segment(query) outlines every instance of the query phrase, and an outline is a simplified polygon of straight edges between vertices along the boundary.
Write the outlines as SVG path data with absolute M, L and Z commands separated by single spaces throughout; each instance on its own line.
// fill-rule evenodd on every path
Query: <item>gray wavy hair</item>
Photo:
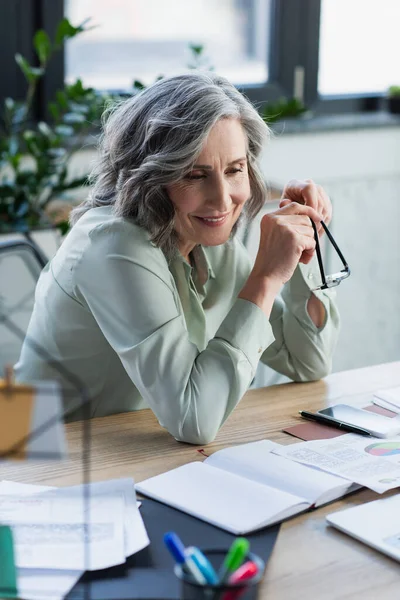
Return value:
M 176 253 L 178 239 L 174 227 L 175 209 L 165 190 L 166 185 L 182 179 L 192 168 L 212 127 L 222 118 L 237 118 L 241 122 L 248 139 L 247 156 L 251 195 L 244 208 L 247 219 L 253 219 L 264 203 L 266 195 L 265 184 L 257 162 L 264 142 L 269 136 L 269 129 L 250 102 L 226 79 L 211 72 L 198 71 L 162 79 L 127 100 L 107 110 L 103 117 L 103 133 L 99 148 L 99 158 L 90 178 L 93 187 L 87 200 L 73 210 L 70 219 L 72 226 L 89 208 L 112 205 L 115 215 L 131 219 L 149 232 L 151 241 L 163 250 L 169 259 Z M 238 226 L 237 222 L 232 231 L 233 236 Z

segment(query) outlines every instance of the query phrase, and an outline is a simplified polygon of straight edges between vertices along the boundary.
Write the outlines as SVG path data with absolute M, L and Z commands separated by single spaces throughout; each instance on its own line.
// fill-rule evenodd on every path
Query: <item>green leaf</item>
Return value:
M 19 148 L 19 145 L 18 140 L 15 136 L 11 136 L 9 140 L 8 150 L 10 156 L 16 156 L 18 152 Z
M 74 98 L 81 97 L 87 94 L 88 93 L 93 92 L 93 88 L 84 88 L 83 84 L 81 79 L 77 79 L 75 83 L 66 86 L 66 90 L 69 97 Z
M 8 97 L 4 99 L 5 108 L 9 111 L 10 111 L 14 110 L 15 106 L 15 102 L 12 98 Z
M 135 90 L 141 91 L 141 90 L 145 89 L 146 86 L 140 81 L 138 80 L 134 80 L 132 85 Z
M 50 39 L 47 33 L 43 29 L 39 29 L 35 34 L 33 40 L 34 47 L 39 58 L 40 64 L 43 65 L 47 62 L 51 55 L 52 51 L 52 47 Z
M 57 125 L 54 130 L 56 134 L 65 137 L 71 136 L 74 134 L 74 130 L 71 126 L 67 125 Z
M 64 157 L 67 152 L 65 148 L 60 148 L 62 147 L 58 148 L 49 148 L 47 151 L 48 156 L 49 156 L 53 159 L 59 159 Z
M 42 150 L 39 145 L 39 137 L 35 131 L 29 130 L 23 131 L 23 138 L 26 144 L 28 150 L 34 157 L 38 157 L 42 155 Z
M 14 109 L 13 110 L 11 114 L 11 120 L 12 124 L 16 126 L 19 125 L 25 120 L 26 116 L 26 105 L 23 103 L 15 103 Z
M 72 113 L 66 113 L 63 117 L 63 119 L 64 123 L 69 124 L 81 124 L 85 122 L 86 120 L 85 116 L 79 113 L 74 113 L 70 112 Z
M 75 179 L 62 182 L 57 186 L 55 186 L 54 190 L 58 192 L 77 188 L 82 187 L 88 184 L 88 176 L 84 176 L 84 177 L 77 178 Z
M 58 106 L 55 102 L 49 102 L 48 105 L 48 109 L 54 120 L 57 121 L 60 117 L 60 110 Z
M 55 40 L 55 44 L 58 46 L 62 45 L 66 39 L 75 35 L 75 28 L 72 26 L 67 18 L 63 18 L 59 23 L 56 30 Z
M 44 74 L 44 68 L 39 68 L 31 67 L 25 58 L 21 54 L 17 53 L 15 56 L 15 60 L 22 71 L 26 79 L 29 83 L 38 79 Z
M 47 123 L 46 123 L 42 121 L 40 122 L 39 122 L 37 127 L 41 134 L 48 138 L 52 138 L 54 137 L 54 133 L 53 132 Z
M 70 228 L 70 225 L 68 221 L 63 221 L 56 223 L 55 227 L 59 230 L 62 236 L 66 235 L 68 232 Z
M 90 19 L 87 19 L 80 24 L 76 27 L 71 24 L 67 18 L 63 18 L 60 22 L 57 27 L 55 38 L 55 42 L 56 46 L 60 47 L 66 40 L 70 39 L 83 32 L 93 28 L 93 27 L 88 28 L 86 26 Z
M 29 202 L 25 200 L 25 201 L 22 202 L 15 213 L 15 215 L 17 218 L 21 218 L 26 216 L 29 212 L 30 208 Z
M 56 99 L 60 107 L 64 110 L 66 110 L 68 107 L 68 103 L 67 96 L 65 92 L 65 91 L 58 90 L 56 93 Z
M 17 154 L 10 155 L 9 158 L 9 162 L 14 170 L 17 170 L 21 161 L 22 157 L 22 154 L 20 153 L 15 153 Z
M 391 97 L 400 96 L 400 86 L 393 85 L 389 87 L 388 91 L 388 95 Z
M 204 46 L 202 45 L 189 44 L 190 49 L 196 56 L 200 56 L 202 53 L 204 49 Z
M 86 115 L 88 112 L 89 111 L 89 107 L 88 106 L 84 104 L 80 104 L 76 102 L 70 102 L 70 103 L 69 107 L 72 112 L 74 112 Z
M 0 198 L 8 198 L 13 196 L 14 194 L 14 188 L 12 185 L 8 184 L 3 184 L 1 185 L 0 186 Z

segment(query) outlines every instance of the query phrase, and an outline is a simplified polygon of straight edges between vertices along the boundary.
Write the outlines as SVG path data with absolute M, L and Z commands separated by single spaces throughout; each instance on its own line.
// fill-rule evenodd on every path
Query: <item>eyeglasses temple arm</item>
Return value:
M 319 268 L 322 282 L 322 286 L 326 286 L 326 281 L 322 258 L 320 247 L 318 234 L 317 229 L 315 223 L 311 219 L 311 223 L 314 231 L 314 236 L 316 244 L 316 251 Z M 325 225 L 324 227 L 325 231 L 326 231 Z
M 348 269 L 348 264 L 335 241 L 332 235 L 323 221 L 320 222 L 328 238 L 329 239 L 340 258 L 347 271 Z M 316 229 L 315 225 L 313 222 L 314 228 L 314 233 L 315 235 Z M 317 250 L 317 257 L 318 255 L 318 248 Z

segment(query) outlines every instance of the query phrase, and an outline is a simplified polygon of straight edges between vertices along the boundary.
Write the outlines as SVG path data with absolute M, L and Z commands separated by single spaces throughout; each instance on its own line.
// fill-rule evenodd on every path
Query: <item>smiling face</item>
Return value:
M 217 122 L 211 130 L 191 172 L 182 180 L 166 186 L 166 190 L 175 208 L 175 228 L 179 236 L 179 250 L 187 261 L 189 254 L 196 245 L 213 246 L 223 244 L 229 239 L 232 229 L 251 194 L 247 165 L 247 140 L 246 135 L 239 121 L 233 118 L 226 118 Z

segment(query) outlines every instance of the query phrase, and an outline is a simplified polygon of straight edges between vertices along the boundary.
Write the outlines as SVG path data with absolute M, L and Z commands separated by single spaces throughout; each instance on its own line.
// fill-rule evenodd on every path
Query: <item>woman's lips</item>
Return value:
M 196 216 L 194 217 L 198 220 L 203 224 L 209 227 L 217 227 L 221 226 L 227 221 L 229 214 L 228 214 L 221 217 L 202 217 Z

